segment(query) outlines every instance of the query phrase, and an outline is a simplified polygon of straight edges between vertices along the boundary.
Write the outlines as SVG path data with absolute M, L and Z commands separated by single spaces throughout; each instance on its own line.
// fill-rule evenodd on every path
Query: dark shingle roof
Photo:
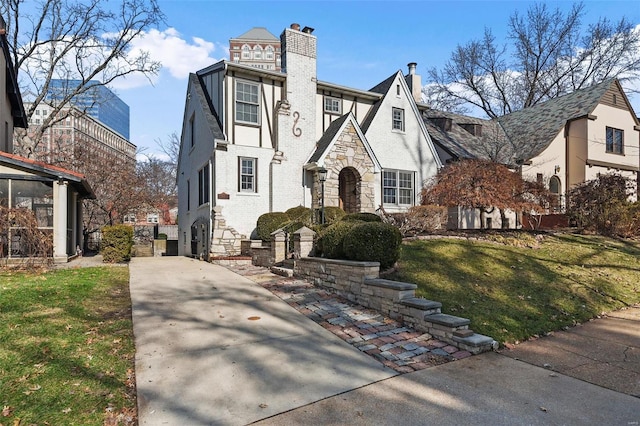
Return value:
M 504 164 L 513 165 L 522 160 L 528 160 L 540 154 L 552 142 L 568 121 L 590 115 L 616 80 L 610 79 L 603 82 L 516 112 L 511 113 L 493 120 L 482 119 L 430 109 L 424 110 L 422 114 L 429 133 L 434 141 L 457 158 L 480 158 L 491 159 Z M 479 137 L 464 129 L 467 124 L 482 124 L 482 135 Z M 447 132 L 442 129 L 442 119 L 451 119 L 451 127 Z
M 513 153 L 511 145 L 508 141 L 502 129 L 496 121 L 481 119 L 427 108 L 422 114 L 427 130 L 433 141 L 457 158 L 481 158 L 509 164 Z M 449 126 L 444 130 L 446 120 Z M 474 128 L 479 130 L 474 133 Z
M 603 82 L 536 105 L 498 118 L 498 121 L 502 126 L 512 144 L 514 149 L 522 159 L 530 159 L 541 153 L 553 140 L 562 129 L 566 122 L 592 113 L 605 93 L 609 90 L 615 79 L 608 79 Z
M 375 102 L 370 110 L 367 114 L 361 125 L 361 129 L 365 134 L 368 130 L 368 129 L 376 115 L 384 99 L 384 97 L 388 92 L 393 82 L 397 75 L 397 73 L 395 73 L 380 83 L 369 90 L 370 92 L 379 93 L 383 95 L 381 99 Z
M 190 82 L 193 86 L 198 96 L 198 100 L 200 101 L 202 110 L 207 121 L 207 123 L 215 139 L 225 139 L 220 120 L 207 92 L 204 88 L 204 85 L 201 80 L 200 77 L 195 74 L 189 74 Z
M 316 144 L 316 149 L 309 160 L 310 163 L 316 162 L 320 159 L 335 137 L 343 124 L 348 118 L 350 114 L 346 114 L 332 122 L 319 140 Z

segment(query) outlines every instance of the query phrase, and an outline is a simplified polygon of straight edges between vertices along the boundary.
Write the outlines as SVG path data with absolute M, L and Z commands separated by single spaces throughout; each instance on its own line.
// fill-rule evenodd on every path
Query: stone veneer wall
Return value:
M 374 164 L 353 126 L 350 122 L 339 136 L 331 151 L 324 160 L 324 164 L 328 172 L 327 179 L 325 183 L 325 206 L 339 206 L 339 176 L 342 169 L 350 167 L 354 170 L 359 182 L 356 188 L 356 195 L 359 206 L 359 211 L 366 212 L 376 212 L 375 198 L 376 176 L 374 172 Z M 316 173 L 315 182 L 315 190 L 312 195 L 312 203 L 315 208 L 320 207 L 321 193 L 321 187 Z
M 441 303 L 415 297 L 416 284 L 412 284 L 379 279 L 379 262 L 359 262 L 308 257 L 295 260 L 294 276 L 313 281 L 314 285 L 331 289 L 352 302 L 375 310 L 391 318 L 401 321 L 417 330 L 428 333 L 459 348 L 475 354 L 497 348 L 497 344 L 492 338 L 474 333 L 468 326 L 471 321 L 467 319 L 440 313 Z

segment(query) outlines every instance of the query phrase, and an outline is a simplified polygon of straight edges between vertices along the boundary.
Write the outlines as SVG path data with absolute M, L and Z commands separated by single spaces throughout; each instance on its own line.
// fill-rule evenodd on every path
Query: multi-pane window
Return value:
M 340 114 L 341 112 L 341 101 L 340 99 L 327 96 L 325 96 L 324 99 L 324 111 L 329 113 Z
M 262 59 L 262 48 L 259 46 L 255 46 L 254 49 L 254 59 L 258 60 Z
M 147 214 L 147 223 L 159 223 L 159 214 L 157 213 L 149 213 L 151 214 Z
M 413 172 L 393 170 L 385 170 L 383 173 L 383 204 L 406 205 L 412 205 L 414 198 L 414 179 Z
M 620 154 L 624 154 L 624 130 L 608 127 L 606 127 L 606 152 L 609 153 Z
M 272 46 L 267 46 L 266 49 L 266 53 L 265 53 L 267 61 L 268 60 L 273 60 L 274 56 L 274 51 Z
M 239 192 L 257 192 L 256 177 L 257 159 L 253 158 L 241 157 L 239 159 Z
M 245 59 L 250 59 L 251 57 L 251 50 L 249 46 L 248 45 L 244 45 L 242 48 L 242 58 Z
M 208 164 L 198 171 L 198 195 L 199 205 L 201 205 L 209 202 L 209 193 L 210 171 Z
M 258 124 L 259 98 L 259 85 L 254 83 L 238 81 L 236 83 L 236 121 L 245 122 L 247 123 Z
M 134 224 L 136 223 L 137 219 L 135 214 L 129 213 L 131 214 L 126 214 L 123 219 L 123 223 L 127 223 Z
M 392 129 L 395 130 L 404 131 L 405 128 L 404 123 L 404 110 L 399 108 L 393 108 L 392 111 L 392 122 L 393 120 Z

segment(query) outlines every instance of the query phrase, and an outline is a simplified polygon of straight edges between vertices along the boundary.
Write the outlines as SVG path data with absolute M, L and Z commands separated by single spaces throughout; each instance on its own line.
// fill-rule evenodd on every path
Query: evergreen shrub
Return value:
M 328 226 L 322 230 L 320 236 L 317 241 L 316 253 L 322 255 L 322 257 L 336 259 L 345 259 L 345 254 L 343 248 L 344 239 L 350 230 L 355 226 L 364 222 L 346 221 L 338 221 Z
M 372 222 L 380 222 L 382 221 L 381 217 L 373 213 L 362 212 L 360 213 L 352 213 L 344 215 L 340 220 L 343 221 L 351 221 Z
M 380 266 L 381 270 L 391 268 L 399 258 L 402 240 L 402 236 L 399 230 L 391 224 L 378 222 L 364 222 L 350 228 L 344 237 L 343 248 L 344 253 L 347 259 L 359 261 L 373 261 L 380 262 Z
M 131 260 L 131 256 L 133 244 L 133 227 L 126 225 L 116 225 L 112 226 L 107 226 L 102 229 L 101 253 L 103 256 L 103 261 L 107 263 L 114 263 L 127 261 Z
M 257 223 L 256 230 L 258 238 L 268 243 L 271 239 L 271 233 L 280 228 L 289 222 L 289 217 L 286 213 L 282 212 L 272 212 L 263 214 L 258 218 Z

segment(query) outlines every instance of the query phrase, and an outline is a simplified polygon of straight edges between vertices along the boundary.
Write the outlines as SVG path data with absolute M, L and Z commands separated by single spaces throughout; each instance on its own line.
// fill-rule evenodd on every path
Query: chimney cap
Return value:
M 291 29 L 298 31 L 300 30 L 300 25 L 297 23 L 292 23 L 290 26 Z
M 415 62 L 411 62 L 409 63 L 408 64 L 409 74 L 411 75 L 415 74 L 416 68 L 417 67 L 417 63 Z

